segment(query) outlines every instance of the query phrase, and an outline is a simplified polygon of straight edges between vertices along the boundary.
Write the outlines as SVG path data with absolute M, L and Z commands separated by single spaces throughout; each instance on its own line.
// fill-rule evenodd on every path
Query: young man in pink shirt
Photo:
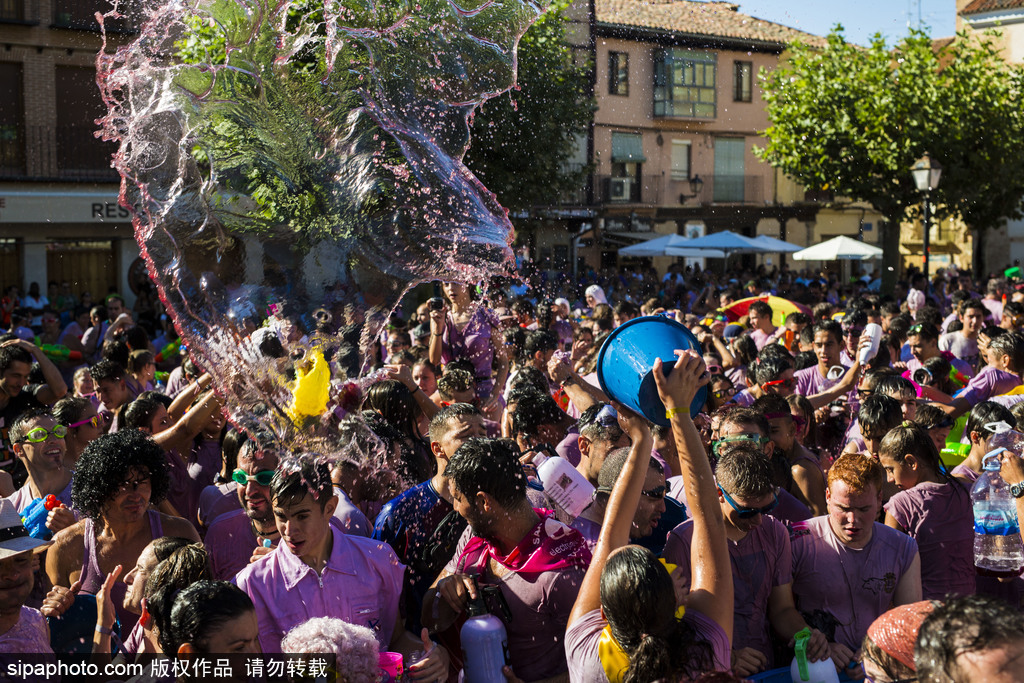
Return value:
M 387 544 L 341 533 L 330 523 L 337 504 L 328 466 L 309 463 L 291 472 L 278 471 L 271 482 L 271 497 L 274 515 L 281 537 L 279 548 L 240 571 L 234 582 L 253 599 L 257 614 L 262 651 L 280 653 L 282 637 L 292 628 L 315 617 L 336 617 L 350 623 L 367 627 L 374 631 L 382 651 L 400 652 L 407 657 L 417 650 L 424 650 L 427 656 L 408 668 L 413 681 L 436 681 L 447 676 L 449 657 L 444 647 L 433 645 L 425 635 L 422 640 L 407 632 L 399 609 L 405 569 Z
M 891 607 L 920 601 L 922 594 L 920 564 L 917 543 L 907 535 L 876 521 L 882 505 L 882 486 L 885 481 L 885 472 L 876 459 L 860 454 L 844 454 L 829 468 L 827 494 L 828 514 L 793 525 L 790 532 L 793 563 L 793 592 L 798 608 L 813 625 L 829 636 L 831 657 L 839 670 L 854 674 L 859 666 L 856 654 L 871 623 Z
M 772 322 L 773 311 L 769 304 L 763 301 L 755 301 L 750 304 L 748 311 L 748 317 L 750 329 L 750 336 L 754 341 L 759 352 L 776 334 L 777 329 Z

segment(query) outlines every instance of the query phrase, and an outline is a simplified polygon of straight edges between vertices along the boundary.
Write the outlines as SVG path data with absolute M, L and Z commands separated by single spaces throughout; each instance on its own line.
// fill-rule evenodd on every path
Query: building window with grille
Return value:
M 715 53 L 678 48 L 656 50 L 654 56 L 654 115 L 661 117 L 711 118 L 716 117 L 716 79 L 717 59 Z
M 609 67 L 608 78 L 609 86 L 608 91 L 610 95 L 628 96 L 629 92 L 629 74 L 628 53 L 620 52 L 609 52 Z
M 734 101 L 739 102 L 751 102 L 752 98 L 752 73 L 753 75 L 752 63 L 748 61 L 734 61 Z

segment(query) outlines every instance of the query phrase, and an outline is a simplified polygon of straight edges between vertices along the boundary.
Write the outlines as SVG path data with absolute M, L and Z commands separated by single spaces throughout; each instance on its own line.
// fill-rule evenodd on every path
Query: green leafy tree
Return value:
M 562 193 L 577 189 L 583 181 L 588 169 L 570 169 L 568 165 L 579 136 L 585 133 L 594 111 L 594 104 L 587 94 L 589 65 L 574 65 L 570 49 L 564 41 L 566 0 L 557 0 L 524 35 L 519 44 L 517 88 L 496 98 L 486 101 L 476 113 L 471 130 L 472 143 L 464 162 L 498 198 L 505 207 L 514 210 L 553 204 Z
M 942 181 L 931 197 L 936 218 L 958 217 L 981 234 L 1006 218 L 1020 218 L 1024 189 L 1024 156 L 1019 151 L 1019 141 L 1024 138 L 1024 110 L 1020 105 L 1024 72 L 1003 62 L 989 36 L 973 38 L 961 33 L 949 46 L 937 51 L 927 34 L 914 30 L 892 50 L 878 34 L 866 49 L 846 42 L 839 26 L 830 33 L 825 50 L 796 43 L 787 61 L 761 77 L 771 126 L 765 132 L 767 146 L 756 151 L 761 158 L 806 187 L 868 202 L 886 217 L 884 273 L 891 281 L 898 271 L 899 222 L 919 216 L 922 198 L 908 169 L 926 151 L 943 165 Z

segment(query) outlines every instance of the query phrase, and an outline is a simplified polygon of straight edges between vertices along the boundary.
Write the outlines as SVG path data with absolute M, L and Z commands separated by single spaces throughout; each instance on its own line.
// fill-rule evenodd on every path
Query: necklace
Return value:
M 267 532 L 263 532 L 258 529 L 255 524 L 251 519 L 250 524 L 253 532 L 256 536 L 262 538 L 266 538 L 278 535 L 278 530 L 275 525 L 272 531 Z

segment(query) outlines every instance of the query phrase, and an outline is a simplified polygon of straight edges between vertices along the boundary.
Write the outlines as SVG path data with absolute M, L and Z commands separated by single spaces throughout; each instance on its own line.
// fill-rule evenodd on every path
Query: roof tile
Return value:
M 736 4 L 728 2 L 689 0 L 595 0 L 596 20 L 601 23 L 670 31 L 692 35 L 761 41 L 784 45 L 799 40 L 811 45 L 820 47 L 826 44 L 825 38 L 796 29 L 740 13 Z
M 1009 9 L 1024 8 L 1024 0 L 974 0 L 959 13 L 965 15 L 999 11 Z

